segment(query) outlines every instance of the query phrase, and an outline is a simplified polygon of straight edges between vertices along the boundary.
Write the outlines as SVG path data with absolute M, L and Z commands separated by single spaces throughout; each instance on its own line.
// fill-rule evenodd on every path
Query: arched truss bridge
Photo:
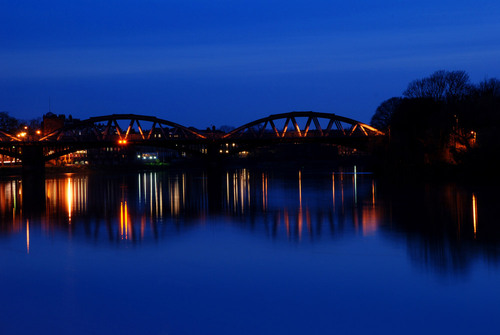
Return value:
M 44 160 L 49 160 L 79 150 L 125 145 L 164 147 L 189 152 L 207 153 L 211 150 L 218 153 L 220 148 L 231 147 L 231 154 L 251 147 L 281 143 L 297 143 L 308 142 L 346 144 L 354 145 L 384 134 L 380 131 L 364 123 L 334 114 L 305 111 L 271 115 L 251 122 L 227 132 L 212 130 L 200 130 L 155 117 L 131 114 L 115 114 L 90 118 L 86 120 L 70 122 L 63 127 L 42 135 L 29 135 L 25 137 L 0 131 L 0 154 L 23 159 L 23 151 L 27 151 L 27 147 L 42 147 Z

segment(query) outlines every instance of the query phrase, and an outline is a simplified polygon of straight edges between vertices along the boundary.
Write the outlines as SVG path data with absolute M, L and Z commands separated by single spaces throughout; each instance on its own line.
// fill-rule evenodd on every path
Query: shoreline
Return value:
M 465 166 L 427 166 L 418 168 L 398 167 L 375 164 L 369 160 L 360 159 L 338 160 L 291 160 L 287 161 L 275 160 L 266 160 L 240 159 L 238 160 L 225 160 L 211 163 L 198 160 L 189 160 L 147 165 L 107 165 L 95 166 L 81 165 L 59 166 L 46 166 L 43 175 L 47 177 L 63 174 L 82 173 L 86 174 L 115 172 L 120 173 L 147 171 L 164 171 L 182 169 L 240 169 L 244 168 L 259 169 L 275 169 L 279 170 L 298 169 L 306 169 L 310 171 L 329 169 L 344 169 L 350 166 L 357 166 L 360 173 L 373 173 L 377 178 L 385 182 L 409 184 L 424 182 L 441 183 L 458 182 L 468 184 L 476 184 L 480 185 L 486 182 L 496 184 L 500 183 L 500 180 L 491 180 L 491 173 L 495 171 L 491 168 L 481 170 L 477 168 L 472 169 Z M 23 177 L 23 166 L 0 166 L 0 179 Z
M 230 159 L 211 162 L 193 159 L 189 160 L 176 161 L 168 163 L 159 163 L 147 165 L 136 164 L 126 165 L 101 165 L 97 166 L 81 165 L 51 166 L 45 166 L 44 175 L 47 176 L 68 173 L 88 173 L 113 172 L 159 171 L 164 171 L 176 169 L 217 169 L 221 168 L 236 169 L 243 168 L 276 169 L 303 168 L 308 169 L 343 168 L 355 165 L 364 172 L 373 171 L 370 163 L 362 159 L 334 160 L 276 160 Z M 0 178 L 9 177 L 23 177 L 23 169 L 21 165 L 0 167 Z

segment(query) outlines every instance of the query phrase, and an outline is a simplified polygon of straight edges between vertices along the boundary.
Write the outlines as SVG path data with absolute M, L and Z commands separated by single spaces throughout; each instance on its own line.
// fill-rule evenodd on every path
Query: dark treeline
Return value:
M 390 173 L 398 172 L 417 173 L 421 172 L 441 175 L 445 172 L 465 173 L 490 172 L 494 170 L 492 163 L 500 148 L 500 138 L 497 133 L 500 116 L 500 80 L 494 78 L 485 80 L 476 85 L 471 83 L 468 74 L 463 71 L 446 71 L 442 70 L 434 73 L 428 77 L 412 81 L 400 97 L 394 97 L 381 103 L 372 118 L 371 125 L 386 132 L 387 135 L 378 155 L 381 170 Z
M 38 129 L 41 125 L 41 118 L 37 118 L 29 120 L 20 120 L 12 116 L 6 111 L 0 111 L 0 131 L 4 131 L 10 133 L 15 134 L 17 131 L 25 126 L 27 126 L 33 129 Z

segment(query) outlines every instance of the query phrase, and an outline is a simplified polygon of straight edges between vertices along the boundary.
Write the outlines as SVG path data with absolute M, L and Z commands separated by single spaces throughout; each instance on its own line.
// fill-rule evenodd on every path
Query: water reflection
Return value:
M 474 193 L 456 184 L 436 185 L 426 185 L 414 185 L 410 187 L 392 186 L 381 191 L 381 197 L 385 199 L 384 204 L 380 206 L 384 220 L 391 225 L 389 230 L 391 238 L 405 244 L 411 259 L 415 264 L 425 269 L 444 274 L 466 274 L 477 259 L 481 259 L 489 263 L 499 265 L 500 247 L 500 228 L 495 212 L 495 204 L 496 192 L 489 187 L 478 188 Z M 481 227 L 478 227 L 478 218 L 480 214 L 482 219 Z
M 252 172 L 247 169 L 225 170 L 214 169 L 206 171 L 145 172 L 129 175 L 113 175 L 97 174 L 81 175 L 69 174 L 54 178 L 47 178 L 45 184 L 45 206 L 38 216 L 32 213 L 28 216 L 22 212 L 22 181 L 14 179 L 0 183 L 2 233 L 18 232 L 24 218 L 30 218 L 45 232 L 60 230 L 96 237 L 101 235 L 104 226 L 107 231 L 105 235 L 111 240 L 143 240 L 149 236 L 157 239 L 161 230 L 169 230 L 171 225 L 178 230 L 222 216 L 231 219 L 230 223 L 262 230 L 272 236 L 300 240 L 304 237 L 317 238 L 323 226 L 329 227 L 333 234 L 361 226 L 363 232 L 376 229 L 378 221 L 371 176 L 365 174 L 362 185 L 358 186 L 356 173 L 349 173 L 352 178 L 346 178 L 344 172 L 327 172 L 322 176 L 300 170 L 285 173 L 274 171 L 264 171 Z M 360 207 L 356 206 L 359 187 L 364 200 Z M 133 234 L 136 223 L 140 225 L 140 237 Z M 329 176 L 331 180 L 325 184 L 323 179 Z M 346 193 L 351 198 L 345 199 Z
M 26 233 L 26 251 L 30 253 L 30 236 L 35 232 L 49 235 L 59 232 L 67 233 L 72 239 L 120 245 L 147 243 L 175 237 L 197 225 L 211 223 L 232 225 L 263 236 L 299 243 L 319 241 L 326 238 L 340 239 L 346 236 L 368 236 L 379 233 L 405 245 L 412 260 L 420 266 L 442 272 L 465 272 L 477 255 L 485 255 L 488 260 L 498 260 L 500 234 L 494 213 L 495 204 L 489 190 L 470 191 L 453 184 L 438 186 L 434 185 L 390 186 L 386 184 L 379 185 L 372 175 L 360 173 L 356 167 L 331 171 L 288 170 L 284 171 L 236 169 L 187 170 L 122 174 L 69 174 L 46 179 L 44 192 L 45 200 L 39 212 L 30 210 L 28 186 L 18 179 L 0 181 L 0 234 L 7 236 Z M 482 226 L 477 226 L 479 214 Z
M 26 245 L 27 253 L 29 254 L 30 239 L 29 228 L 29 220 L 27 220 L 26 223 Z
M 22 200 L 21 180 L 12 180 L 0 182 L 0 234 L 7 234 L 13 232 L 19 232 L 22 228 L 21 206 Z
M 474 239 L 476 238 L 477 230 L 477 200 L 474 193 L 472 195 L 472 201 L 473 219 L 474 235 Z

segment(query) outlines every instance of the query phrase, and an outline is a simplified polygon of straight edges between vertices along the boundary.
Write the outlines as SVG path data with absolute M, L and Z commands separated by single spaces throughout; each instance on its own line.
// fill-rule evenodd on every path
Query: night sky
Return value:
M 0 0 L 0 110 L 22 119 L 38 118 L 48 111 L 50 99 L 52 112 L 80 118 L 116 113 L 152 115 L 189 126 L 201 127 L 229 125 L 236 126 L 272 114 L 301 110 L 334 113 L 367 122 L 382 101 L 402 93 L 410 81 L 427 76 L 437 70 L 465 70 L 475 83 L 490 77 L 500 78 L 500 2 L 496 0 L 413 1 L 399 0 L 377 1 L 353 1 L 201 0 L 12 1 Z

